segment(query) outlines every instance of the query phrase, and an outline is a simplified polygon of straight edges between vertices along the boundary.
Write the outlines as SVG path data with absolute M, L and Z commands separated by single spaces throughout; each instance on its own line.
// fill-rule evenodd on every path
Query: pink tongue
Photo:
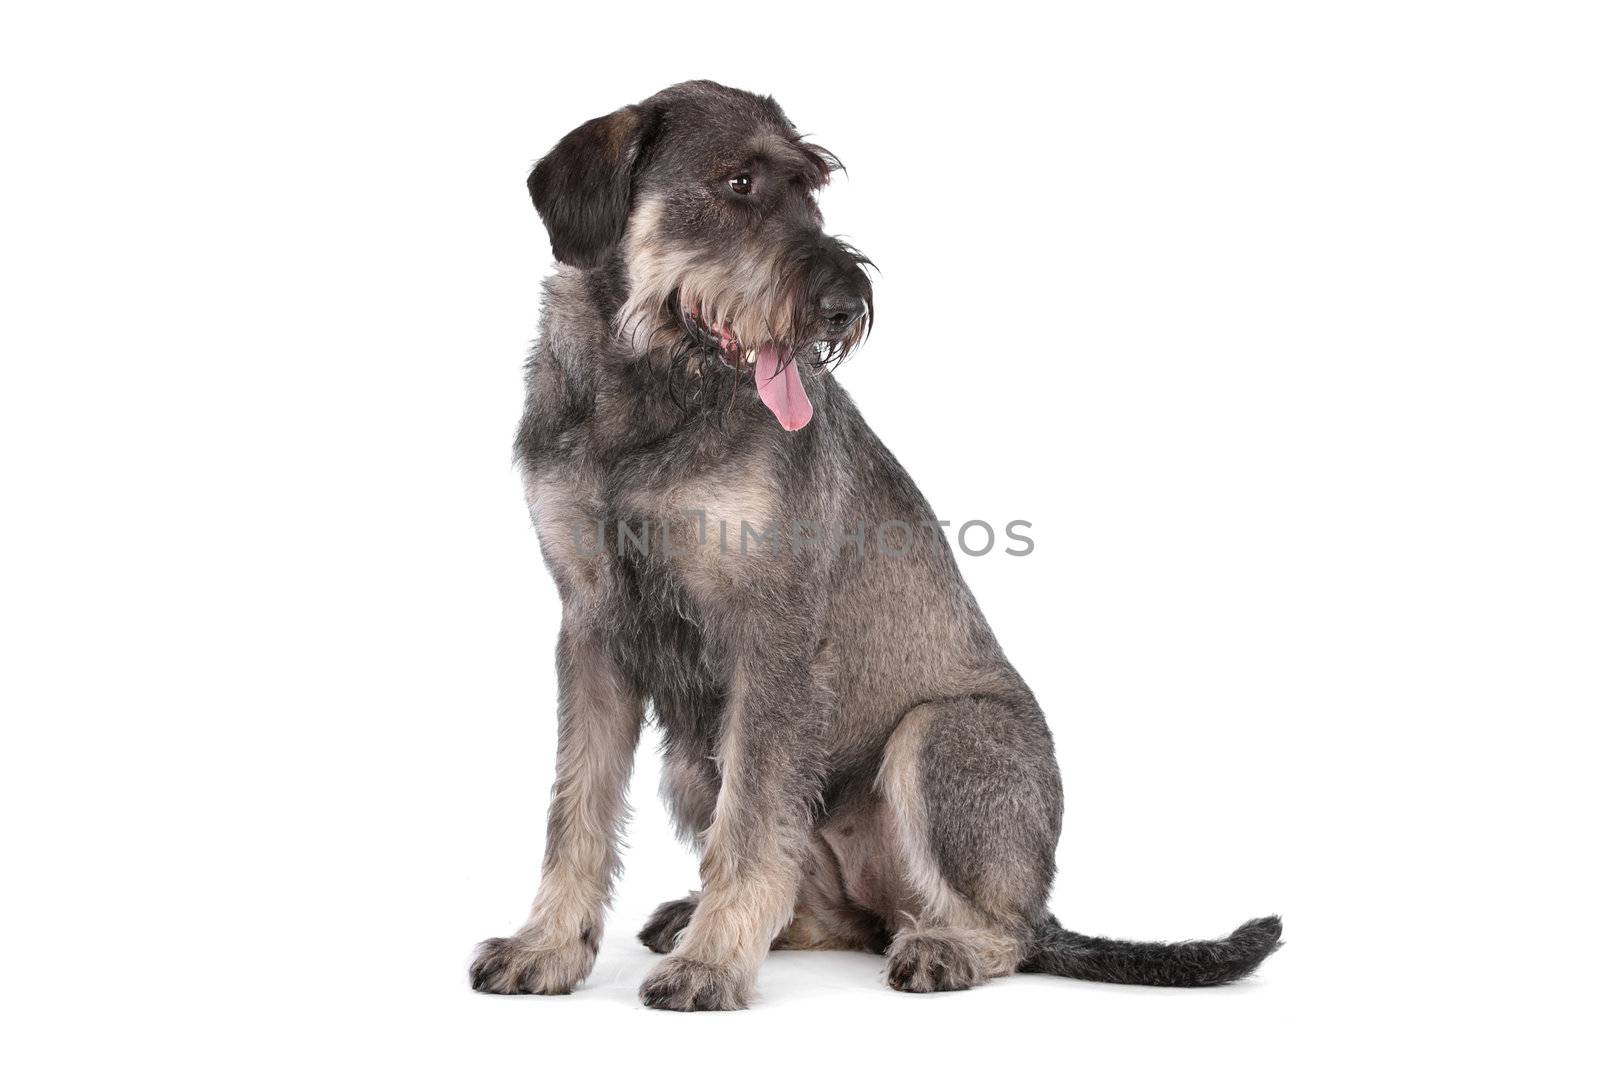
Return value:
M 759 395 L 764 404 L 771 410 L 785 430 L 794 431 L 803 427 L 812 419 L 813 409 L 799 377 L 795 361 L 791 359 L 779 369 L 781 354 L 775 345 L 768 343 L 759 346 L 755 368 L 755 376 Z

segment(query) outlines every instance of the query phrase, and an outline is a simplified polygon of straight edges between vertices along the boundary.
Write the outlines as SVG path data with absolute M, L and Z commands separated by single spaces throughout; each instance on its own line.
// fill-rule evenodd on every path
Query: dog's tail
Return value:
M 1252 919 L 1221 940 L 1166 943 L 1120 941 L 1086 936 L 1063 929 L 1051 915 L 1037 932 L 1033 952 L 1021 965 L 1019 970 L 1111 983 L 1177 987 L 1215 986 L 1245 977 L 1281 946 L 1282 922 L 1278 916 Z

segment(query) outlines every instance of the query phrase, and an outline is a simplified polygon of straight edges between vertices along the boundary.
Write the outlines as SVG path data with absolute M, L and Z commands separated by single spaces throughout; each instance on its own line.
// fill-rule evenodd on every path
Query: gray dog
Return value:
M 700 851 L 701 891 L 661 906 L 639 936 L 664 958 L 640 989 L 647 1006 L 678 1010 L 736 1009 L 746 1004 L 769 949 L 859 949 L 886 954 L 888 984 L 906 992 L 960 990 L 1020 970 L 1123 983 L 1195 987 L 1242 978 L 1280 945 L 1278 918 L 1252 920 L 1221 941 L 1156 944 L 1095 939 L 1064 930 L 1047 910 L 1063 801 L 1050 733 L 1034 697 L 1003 654 L 960 575 L 928 504 L 828 370 L 866 336 L 873 309 L 862 255 L 823 232 L 815 195 L 839 163 L 799 135 L 773 100 L 703 81 L 683 84 L 576 128 L 536 165 L 527 184 L 562 268 L 548 280 L 517 449 L 544 556 L 560 591 L 558 758 L 541 884 L 528 921 L 514 936 L 483 942 L 470 972 L 474 989 L 501 994 L 567 994 L 592 969 L 615 876 L 626 785 L 647 707 L 664 732 L 664 792 L 682 836 Z

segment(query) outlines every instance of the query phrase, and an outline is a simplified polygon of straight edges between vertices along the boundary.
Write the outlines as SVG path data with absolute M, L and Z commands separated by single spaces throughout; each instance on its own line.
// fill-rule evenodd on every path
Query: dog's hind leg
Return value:
M 1061 792 L 1050 738 L 1041 713 L 1030 704 L 987 698 L 971 698 L 918 705 L 901 720 L 888 742 L 876 785 L 884 806 L 884 825 L 894 850 L 905 897 L 891 921 L 895 936 L 888 948 L 888 983 L 897 990 L 918 992 L 964 989 L 1015 971 L 1030 950 L 1035 929 L 1046 914 L 1046 900 L 1054 871 L 1054 848 L 1060 830 Z
M 890 941 L 880 917 L 850 901 L 838 859 L 820 833 L 813 836 L 809 857 L 802 863 L 801 880 L 792 918 L 772 943 L 772 950 L 861 950 L 882 953 Z M 639 941 L 656 953 L 670 953 L 692 918 L 702 894 L 694 892 L 681 899 L 668 901 L 657 907 L 639 933 Z
M 855 858 L 847 852 L 843 859 L 830 841 L 828 832 L 813 834 L 808 855 L 802 866 L 801 882 L 792 919 L 772 944 L 773 950 L 862 950 L 881 954 L 890 942 L 889 934 L 880 917 L 851 899 L 844 862 Z

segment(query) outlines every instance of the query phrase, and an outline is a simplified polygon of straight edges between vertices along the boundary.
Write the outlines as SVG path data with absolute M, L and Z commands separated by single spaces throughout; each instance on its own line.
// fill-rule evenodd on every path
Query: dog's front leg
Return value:
M 816 644 L 794 634 L 744 632 L 729 695 L 718 754 L 721 780 L 714 816 L 704 838 L 701 863 L 702 896 L 674 951 L 642 983 L 641 996 L 647 1006 L 680 1011 L 737 1009 L 747 1005 L 757 971 L 775 937 L 791 917 L 797 890 L 797 875 L 810 830 L 821 767 L 827 708 L 813 679 L 811 657 Z
M 473 988 L 489 993 L 566 994 L 590 972 L 597 952 L 614 877 L 620 867 L 617 841 L 625 811 L 625 793 L 642 722 L 643 696 L 627 684 L 600 636 L 565 618 L 557 649 L 558 705 L 558 766 L 550 804 L 542 880 L 527 923 L 512 937 L 483 942 L 471 970 Z

